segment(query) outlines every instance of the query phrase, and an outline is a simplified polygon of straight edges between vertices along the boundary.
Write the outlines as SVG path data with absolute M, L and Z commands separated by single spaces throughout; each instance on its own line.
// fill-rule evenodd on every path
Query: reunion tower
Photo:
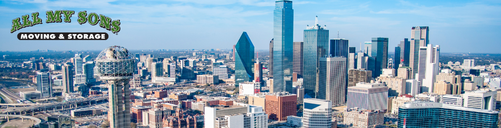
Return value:
M 129 81 L 133 76 L 134 71 L 136 63 L 132 56 L 127 49 L 120 46 L 112 46 L 102 51 L 98 56 L 95 61 L 95 74 L 99 75 L 100 79 L 106 80 L 109 86 L 109 106 L 108 119 L 110 123 L 110 128 L 130 128 L 130 95 L 131 93 L 129 88 L 130 86 Z

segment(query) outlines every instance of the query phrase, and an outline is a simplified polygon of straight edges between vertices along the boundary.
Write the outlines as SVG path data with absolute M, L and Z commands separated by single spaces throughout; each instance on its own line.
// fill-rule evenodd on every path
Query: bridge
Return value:
M 90 105 L 105 102 L 108 100 L 108 96 L 102 96 L 98 97 L 91 97 L 86 99 L 80 100 L 75 100 L 63 102 L 50 103 L 36 104 L 0 104 L 0 108 L 6 108 L 0 110 L 0 113 L 4 114 L 15 115 L 24 115 L 29 113 L 33 114 L 36 112 L 51 110 L 60 109 L 71 108 L 69 109 L 75 108 L 79 107 L 77 106 Z
M 25 118 L 28 119 L 29 119 L 35 122 L 35 125 L 39 125 L 41 122 L 42 121 L 38 118 L 30 116 L 14 115 L 0 114 L 0 117 L 4 117 L 8 120 L 6 121 L 10 121 L 11 116 L 12 117 L 17 118 L 21 118 L 22 120 L 23 122 Z

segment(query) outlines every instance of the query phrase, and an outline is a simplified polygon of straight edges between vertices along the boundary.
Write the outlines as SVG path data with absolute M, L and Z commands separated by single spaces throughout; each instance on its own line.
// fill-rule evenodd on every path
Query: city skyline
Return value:
M 0 51 L 11 51 L 54 50 L 98 50 L 111 45 L 119 45 L 128 47 L 132 50 L 147 49 L 229 49 L 242 31 L 246 31 L 252 35 L 257 50 L 267 49 L 268 43 L 273 36 L 273 0 L 261 1 L 241 1 L 221 0 L 208 2 L 202 1 L 188 1 L 180 2 L 176 0 L 163 2 L 109 1 L 90 1 L 89 5 L 81 6 L 78 1 L 4 1 L 0 2 L 0 17 L 5 20 L 0 20 L 0 38 L 4 39 L 0 45 Z M 501 34 L 497 31 L 501 26 L 501 3 L 493 1 L 427 1 L 411 2 L 399 0 L 391 1 L 314 1 L 294 0 L 294 42 L 303 40 L 303 34 L 302 30 L 306 25 L 314 23 L 310 20 L 318 14 L 321 23 L 326 25 L 331 32 L 330 37 L 337 37 L 339 31 L 339 37 L 350 40 L 350 46 L 355 46 L 360 51 L 360 42 L 369 41 L 373 37 L 389 37 L 389 48 L 395 47 L 403 38 L 410 38 L 409 29 L 414 26 L 430 26 L 430 43 L 436 44 L 443 47 L 442 52 L 481 53 L 499 53 L 495 48 L 500 44 L 496 42 L 496 35 Z M 122 20 L 122 31 L 117 35 L 109 33 L 111 37 L 106 41 L 20 41 L 16 39 L 17 32 L 107 32 L 100 27 L 87 24 L 80 25 L 76 23 L 77 16 L 73 14 L 72 23 L 62 23 L 44 24 L 22 29 L 14 33 L 10 33 L 12 19 L 36 12 L 40 12 L 40 18 L 45 22 L 45 13 L 49 10 L 68 10 L 93 12 Z M 149 42 L 147 46 L 136 42 Z M 334 10 L 328 5 L 338 5 Z M 185 45 L 175 45 L 182 41 Z M 200 38 L 188 38 L 194 35 Z M 393 52 L 392 48 L 389 52 Z

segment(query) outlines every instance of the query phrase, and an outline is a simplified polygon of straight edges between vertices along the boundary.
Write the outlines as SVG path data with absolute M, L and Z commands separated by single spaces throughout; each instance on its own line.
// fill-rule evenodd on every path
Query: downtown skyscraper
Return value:
M 254 80 L 253 65 L 254 67 L 254 46 L 251 41 L 246 32 L 243 32 L 235 47 L 235 85 L 239 86 L 238 85 L 243 82 L 248 82 Z
M 385 68 L 387 68 L 388 58 L 388 38 L 382 37 L 373 37 L 372 40 L 371 47 L 372 45 L 370 57 L 371 57 L 371 62 L 373 62 L 369 65 L 374 67 L 373 68 L 369 68 L 369 70 L 372 70 L 373 75 L 371 75 L 375 78 L 376 78 L 382 73 L 382 69 Z
M 348 58 L 349 48 L 349 41 L 346 39 L 339 38 L 335 38 L 330 40 L 330 55 L 333 57 L 343 57 Z
M 318 19 L 315 19 L 315 26 L 308 27 L 304 30 L 303 59 L 303 85 L 305 88 L 305 93 L 314 98 L 318 93 L 318 70 L 326 70 L 324 69 L 319 69 L 319 59 L 322 57 L 327 57 L 328 53 L 329 31 L 322 27 L 318 23 Z
M 298 75 L 302 76 L 303 72 L 303 42 L 294 42 L 293 47 L 293 72 L 297 73 Z
M 420 47 L 426 47 L 429 43 L 429 27 L 427 26 L 414 26 L 416 27 L 412 27 L 411 32 L 410 46 L 409 61 L 409 67 L 411 67 L 413 72 L 414 73 L 410 73 L 414 76 L 418 71 L 419 55 Z
M 338 106 L 339 105 L 344 105 L 346 100 L 347 79 L 346 62 L 347 58 L 343 57 L 322 57 L 319 61 L 319 73 L 318 77 L 319 81 L 319 89 L 317 98 L 322 99 L 328 100 L 332 102 L 332 105 Z
M 403 38 L 405 39 L 399 42 L 401 43 L 397 46 L 400 51 L 399 53 L 395 53 L 395 54 L 399 54 L 399 57 L 401 58 L 395 58 L 394 62 L 395 61 L 399 60 L 397 61 L 402 64 L 404 65 L 402 66 L 409 66 L 410 49 L 410 40 L 409 42 L 408 38 Z M 399 65 L 396 65 L 396 67 L 397 69 Z
M 293 22 L 294 16 L 292 6 L 292 1 L 288 0 L 278 0 L 275 2 L 274 19 L 274 27 L 273 58 L 273 87 L 274 92 L 282 92 L 286 91 L 288 92 L 292 92 L 292 76 L 293 68 L 292 70 L 293 64 Z
M 63 92 L 66 93 L 70 93 L 74 92 L 74 88 L 73 75 L 76 75 L 74 74 L 73 65 L 71 63 L 67 63 L 62 66 L 63 86 Z

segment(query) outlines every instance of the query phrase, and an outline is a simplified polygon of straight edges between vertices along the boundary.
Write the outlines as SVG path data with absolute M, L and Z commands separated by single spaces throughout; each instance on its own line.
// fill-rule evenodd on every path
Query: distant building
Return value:
M 297 102 L 298 104 L 302 104 L 304 99 L 304 90 L 303 86 L 298 86 L 297 89 L 297 99 L 298 97 Z
M 388 98 L 388 87 L 384 86 L 384 84 L 382 83 L 358 83 L 356 86 L 348 87 L 347 102 L 347 108 L 355 108 L 371 110 L 387 110 Z
M 228 74 L 228 69 L 226 65 L 220 65 L 222 66 L 214 67 L 213 70 L 213 75 L 218 75 L 219 79 L 229 79 Z
M 70 64 L 64 64 L 62 68 L 63 82 L 63 92 L 66 93 L 70 93 L 74 92 L 74 88 L 73 77 L 74 73 L 73 71 L 73 67 L 70 62 Z
M 49 72 L 45 70 L 40 70 L 42 71 L 38 71 L 36 76 L 37 80 L 37 91 L 40 91 L 41 95 L 40 97 L 43 98 L 47 98 L 52 97 L 52 92 L 53 94 L 52 87 L 52 83 L 51 76 L 50 72 Z
M 304 56 L 303 63 L 303 83 L 305 90 L 305 94 L 308 94 L 310 96 L 315 97 L 317 92 L 316 91 L 318 72 L 316 72 L 320 70 L 319 63 L 321 57 L 327 57 L 329 48 L 329 30 L 323 27 L 318 24 L 318 20 L 316 17 L 316 21 L 314 25 L 310 27 L 307 27 L 304 31 L 304 35 L 303 58 Z M 274 81 L 277 82 L 279 81 Z
M 451 105 L 461 107 L 463 107 L 463 98 L 461 96 L 457 95 L 441 95 L 440 103 L 447 104 L 447 105 Z
M 436 75 L 438 75 L 439 71 L 439 64 L 440 48 L 437 44 L 434 48 L 431 44 L 428 44 L 427 47 L 421 47 L 420 50 L 420 56 L 419 69 L 417 79 L 422 81 L 422 87 L 421 91 L 424 92 L 429 92 L 429 93 L 433 92 L 434 87 L 434 83 L 436 80 Z M 426 50 L 424 51 L 421 49 L 425 48 Z M 426 54 L 422 54 L 422 52 L 426 52 Z
M 68 116 L 56 115 L 52 116 L 47 117 L 46 122 L 40 124 L 40 127 L 51 127 L 53 126 L 57 128 L 67 128 L 74 127 L 75 125 L 75 121 Z
M 357 50 L 356 52 L 356 47 L 349 47 L 348 50 L 348 59 L 349 61 L 353 59 L 355 61 L 350 62 L 350 64 L 347 64 L 354 67 L 351 69 L 356 69 L 356 54 Z
M 436 83 L 435 81 L 434 93 L 440 95 L 451 94 L 452 86 L 452 84 L 448 82 L 444 81 L 437 81 Z
M 464 59 L 463 62 L 463 67 L 468 69 L 471 68 L 475 67 L 475 59 Z
M 413 76 L 412 73 L 412 69 L 408 67 L 399 67 L 397 70 L 397 77 L 400 78 L 405 79 L 409 79 Z
M 267 114 L 264 113 L 262 107 L 247 105 L 241 106 L 243 105 L 234 105 L 229 107 L 205 107 L 204 121 L 205 123 L 204 127 L 207 128 L 245 128 L 249 127 L 250 128 L 268 128 L 268 123 Z
M 352 110 L 348 109 L 348 111 L 344 111 L 343 114 L 343 122 L 348 125 L 351 126 L 359 128 L 365 128 L 374 127 L 378 125 L 382 125 L 384 122 L 384 111 L 364 110 Z
M 87 61 L 87 62 L 83 64 L 83 72 L 86 78 L 85 77 L 86 81 L 87 84 L 95 82 L 94 73 L 94 66 L 95 66 L 94 62 L 90 61 Z
M 197 84 L 201 85 L 212 84 L 210 85 L 215 84 L 219 84 L 219 79 L 218 75 L 197 75 Z
M 274 49 L 273 51 L 274 42 L 274 38 L 273 40 L 272 38 L 269 44 L 269 54 L 268 71 L 269 69 L 268 75 L 269 77 L 273 77 L 273 64 L 274 66 L 273 61 L 274 59 L 273 58 L 274 54 L 273 56 Z
M 384 82 L 389 89 L 388 92 L 389 97 L 390 96 L 398 96 L 404 94 L 406 94 L 406 79 L 398 78 L 396 77 L 382 76 L 378 78 L 383 84 Z
M 159 77 L 163 77 L 164 72 L 163 69 L 163 63 L 161 62 L 153 62 L 151 66 L 152 66 L 151 69 L 152 67 L 151 72 L 151 77 L 153 82 L 156 82 L 156 78 Z
M 294 18 L 293 1 L 286 0 L 282 1 L 275 1 L 274 18 L 273 22 L 274 26 L 273 55 L 273 71 L 272 75 L 274 80 L 273 87 L 274 92 L 282 92 L 286 91 L 290 93 L 292 92 L 292 84 L 293 62 L 293 38 Z M 305 40 L 305 44 L 307 43 Z
M 398 123 L 398 127 L 489 127 L 493 128 L 498 126 L 498 117 L 499 113 L 496 111 L 485 110 L 469 108 L 459 107 L 440 103 L 430 102 L 416 101 L 407 103 L 399 108 Z
M 303 73 L 303 42 L 294 42 L 293 47 L 293 72 L 296 72 L 298 76 L 299 75 L 301 76 Z
M 239 95 L 252 95 L 256 94 L 260 92 L 260 87 L 261 87 L 259 83 L 257 82 L 244 82 L 239 84 Z
M 419 50 L 420 52 L 420 47 L 426 47 L 429 43 L 429 27 L 427 26 L 413 26 L 411 30 L 411 36 L 409 48 L 410 48 L 409 55 L 409 67 L 411 67 L 413 72 L 413 76 L 419 71 L 418 68 L 420 55 Z
M 304 128 L 312 128 L 316 127 L 320 128 L 320 127 L 324 128 L 328 128 L 332 127 L 332 106 L 331 101 L 327 100 L 316 99 L 310 98 L 306 98 L 308 99 L 304 99 L 302 123 Z
M 392 103 L 391 110 L 391 114 L 394 114 L 398 115 L 398 111 L 400 106 L 404 105 L 405 103 L 410 102 L 414 100 L 413 97 L 413 96 L 405 94 L 401 95 L 397 97 L 391 101 Z
M 372 77 L 376 78 L 377 77 L 382 73 L 382 69 L 387 67 L 388 61 L 388 38 L 382 37 L 373 37 L 372 40 L 371 47 L 372 45 L 371 54 L 368 55 L 374 60 L 374 62 L 369 64 L 369 70 L 372 70 Z M 370 67 L 373 66 L 373 68 Z
M 437 75 L 436 76 L 436 81 L 442 81 L 449 82 L 452 86 L 451 88 L 452 92 L 450 92 L 454 95 L 457 95 L 462 94 L 463 89 L 462 86 L 462 79 L 461 75 L 455 75 L 455 73 L 453 72 L 450 73 L 442 72 Z
M 74 65 L 73 63 L 75 70 L 74 68 L 75 74 L 83 74 L 83 62 L 82 55 L 80 54 L 75 54 L 74 61 Z
M 357 83 L 362 82 L 369 83 L 372 78 L 372 72 L 368 70 L 364 70 L 354 69 L 348 71 L 348 87 L 355 86 Z
M 266 113 L 269 117 L 269 119 L 273 120 L 282 121 L 286 120 L 287 116 L 294 115 L 296 115 L 297 109 L 297 96 L 294 94 L 289 94 L 285 92 L 281 92 L 277 93 L 266 95 L 266 106 L 265 104 L 266 109 Z
M 419 83 L 420 82 L 414 79 L 408 79 L 404 82 L 406 82 L 405 86 L 406 90 L 405 93 L 410 95 L 415 96 L 419 94 L 420 94 L 420 88 L 421 90 Z
M 20 97 L 23 99 L 27 100 L 36 99 L 40 99 L 41 97 L 41 93 L 38 91 L 28 91 L 26 92 L 18 92 L 20 93 Z
M 401 43 L 397 46 L 400 52 L 399 53 L 395 53 L 395 54 L 399 54 L 399 56 L 397 56 L 401 58 L 396 58 L 395 57 L 395 62 L 398 62 L 404 66 L 409 66 L 410 47 L 410 43 L 408 39 L 409 38 L 403 38 L 405 39 L 399 42 Z M 400 66 L 396 63 L 395 63 L 395 66 Z
M 254 46 L 251 41 L 246 32 L 243 32 L 241 36 L 236 45 L 235 60 L 236 58 L 235 65 L 235 85 L 239 86 L 238 85 L 239 83 L 252 81 L 254 76 L 253 70 L 252 70 L 254 63 L 254 54 L 255 54 L 254 50 Z
M 254 63 L 254 77 L 253 81 L 256 82 L 258 82 L 260 86 L 264 86 L 263 83 L 264 83 L 263 78 L 263 74 L 262 76 L 263 71 L 262 70 L 263 68 L 262 63 L 259 62 L 259 58 L 257 58 L 256 61 L 256 63 Z
M 330 40 L 330 55 L 333 57 L 343 57 L 348 58 L 349 48 L 349 44 L 347 39 L 337 38 Z
M 103 114 L 103 110 L 99 109 L 91 108 L 86 108 L 82 109 L 71 110 L 71 112 L 70 112 L 72 117 L 81 117 L 94 116 L 98 116 Z
M 467 93 L 463 94 L 464 102 L 464 107 L 480 109 L 486 110 L 490 110 L 494 111 L 496 108 L 496 98 L 497 93 L 496 91 L 486 90 L 478 90 L 476 91 L 465 92 Z
M 147 111 L 153 107 L 151 106 L 133 106 L 135 107 L 131 107 L 131 119 L 132 117 L 131 121 L 134 123 L 142 124 L 143 121 L 142 120 L 143 116 L 142 118 L 143 112 L 144 111 L 148 112 Z
M 368 57 L 366 53 L 362 52 L 358 52 L 356 57 L 357 57 L 356 69 L 363 70 L 367 70 L 368 68 L 369 57 Z M 372 77 L 372 74 L 371 75 Z
M 319 69 L 321 69 L 318 74 L 318 91 L 317 98 L 331 101 L 331 105 L 335 105 L 336 106 L 340 105 L 344 105 L 346 100 L 346 88 L 347 84 L 346 79 L 347 81 L 346 74 L 346 57 L 322 57 L 319 61 Z

